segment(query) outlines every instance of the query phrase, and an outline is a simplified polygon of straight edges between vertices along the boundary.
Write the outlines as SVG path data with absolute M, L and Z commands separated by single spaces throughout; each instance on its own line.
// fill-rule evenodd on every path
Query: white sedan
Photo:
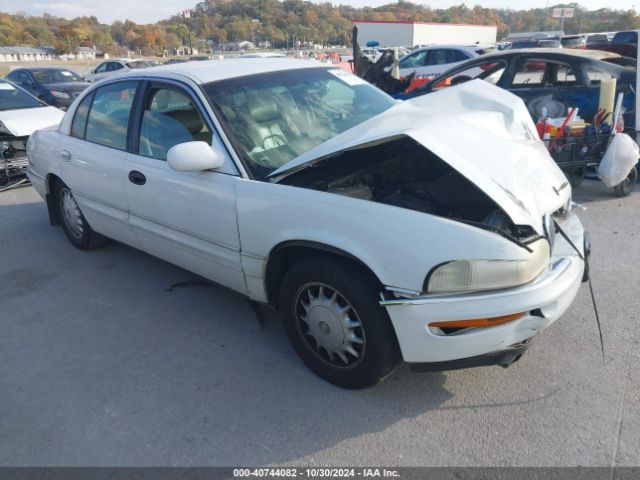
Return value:
M 136 59 L 128 59 L 115 59 L 107 60 L 101 63 L 92 70 L 83 75 L 83 79 L 87 82 L 96 82 L 111 76 L 122 74 L 141 69 L 152 67 L 152 63 L 147 61 Z
M 400 76 L 405 77 L 413 73 L 419 77 L 427 77 L 434 78 L 465 61 L 479 56 L 497 49 L 494 45 L 487 45 L 475 44 L 473 45 L 434 45 L 418 48 L 399 59 Z
M 478 80 L 400 104 L 351 73 L 316 62 L 281 59 L 236 59 L 171 65 L 114 78 L 89 88 L 71 107 L 57 130 L 41 130 L 28 143 L 31 182 L 48 203 L 52 223 L 60 223 L 70 241 L 81 250 L 97 247 L 110 238 L 150 253 L 234 290 L 256 302 L 279 307 L 288 337 L 302 360 L 323 379 L 347 388 L 367 388 L 387 375 L 403 360 L 424 369 L 442 370 L 494 364 L 509 365 L 519 358 L 535 335 L 558 319 L 572 303 L 584 275 L 585 235 L 578 218 L 571 211 L 571 191 L 563 174 L 549 156 L 522 102 L 511 94 Z

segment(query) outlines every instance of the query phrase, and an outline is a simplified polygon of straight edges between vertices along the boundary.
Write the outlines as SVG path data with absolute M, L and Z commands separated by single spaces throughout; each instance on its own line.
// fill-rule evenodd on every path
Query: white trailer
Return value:
M 369 42 L 379 42 L 379 47 L 408 46 L 438 44 L 463 45 L 477 43 L 485 44 L 496 43 L 497 37 L 497 25 L 481 25 L 423 22 L 407 21 L 386 21 L 354 20 L 353 22 L 358 28 L 358 41 L 361 46 L 365 46 Z

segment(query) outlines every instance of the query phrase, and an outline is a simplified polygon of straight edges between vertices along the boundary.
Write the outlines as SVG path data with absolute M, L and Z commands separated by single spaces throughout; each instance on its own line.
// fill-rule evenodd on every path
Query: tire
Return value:
M 355 265 L 326 256 L 310 257 L 292 266 L 283 279 L 280 290 L 279 301 L 285 331 L 296 352 L 308 367 L 320 377 L 337 386 L 349 389 L 359 389 L 373 386 L 391 373 L 397 367 L 401 358 L 396 337 L 386 311 L 377 303 L 380 287 L 370 274 Z
M 620 197 L 624 197 L 629 195 L 634 190 L 638 177 L 638 172 L 635 166 L 634 166 L 629 173 L 626 179 L 619 184 L 613 187 L 615 194 Z
M 56 212 L 65 233 L 70 242 L 77 248 L 83 250 L 88 250 L 96 248 L 106 243 L 108 239 L 105 237 L 93 231 L 83 215 L 71 191 L 65 184 L 60 181 L 56 181 L 54 185 L 54 196 Z

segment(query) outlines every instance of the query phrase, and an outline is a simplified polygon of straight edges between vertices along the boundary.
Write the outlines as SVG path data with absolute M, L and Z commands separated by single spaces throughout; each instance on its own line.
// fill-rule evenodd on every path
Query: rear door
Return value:
M 146 251 L 237 291 L 247 291 L 240 265 L 240 247 L 236 211 L 236 192 L 237 172 L 195 92 L 180 83 L 149 82 L 137 108 L 133 147 L 126 161 L 127 171 L 126 190 L 130 210 L 129 221 Z M 167 153 L 172 146 L 191 141 L 205 141 L 225 155 L 225 166 L 216 171 L 180 172 L 171 169 L 166 161 Z
M 75 112 L 70 135 L 65 137 L 58 153 L 61 159 L 63 180 L 72 191 L 84 215 L 94 230 L 115 239 L 137 247 L 137 241 L 128 221 L 128 206 L 125 189 L 126 175 L 126 164 L 129 124 L 131 108 L 140 85 L 139 81 L 122 81 L 108 84 L 97 89 L 82 100 Z

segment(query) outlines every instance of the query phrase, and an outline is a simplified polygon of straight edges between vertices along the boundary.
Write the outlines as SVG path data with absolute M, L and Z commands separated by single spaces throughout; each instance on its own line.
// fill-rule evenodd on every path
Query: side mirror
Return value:
M 167 161 L 170 167 L 174 170 L 184 172 L 194 172 L 212 169 L 217 169 L 223 166 L 224 162 L 224 157 L 207 143 L 202 141 L 193 141 L 179 144 L 178 144 L 169 149 L 167 153 Z

